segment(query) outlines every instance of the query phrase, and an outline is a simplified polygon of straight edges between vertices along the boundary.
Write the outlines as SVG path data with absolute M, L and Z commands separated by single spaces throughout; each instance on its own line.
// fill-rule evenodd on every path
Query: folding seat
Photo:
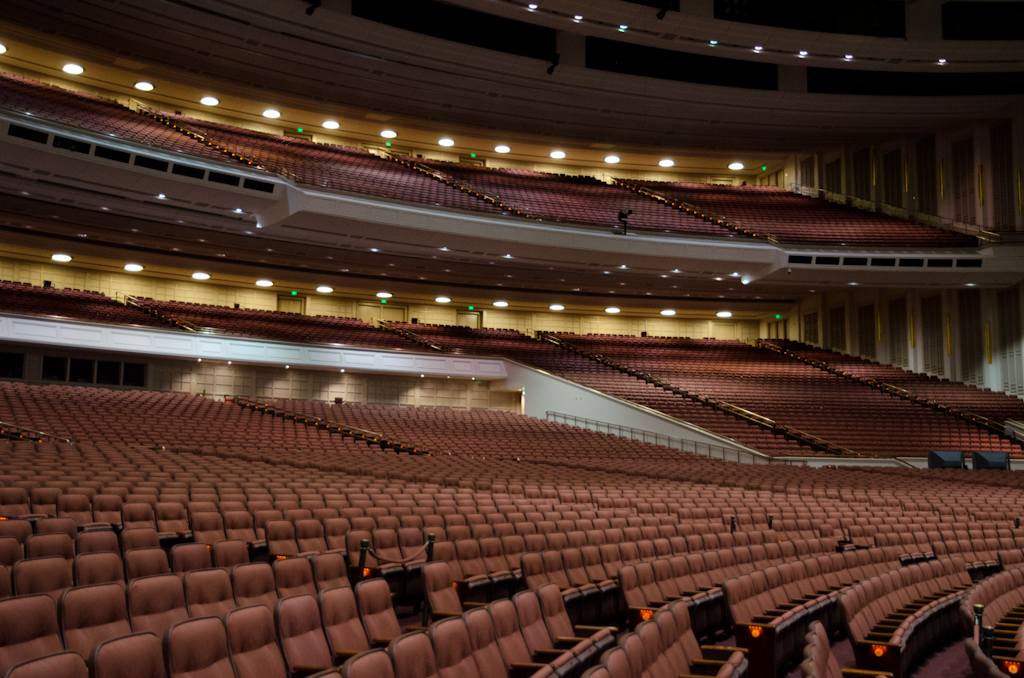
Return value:
M 234 678 L 235 674 L 229 656 L 226 630 L 221 618 L 207 617 L 176 623 L 168 629 L 164 641 L 168 678 L 184 677 L 193 678 Z
M 11 570 L 11 587 L 13 596 L 21 596 L 35 594 L 45 594 L 57 601 L 63 592 L 73 586 L 72 562 L 60 556 L 30 558 L 18 561 Z
M 61 489 L 52 487 L 37 487 L 31 489 L 30 496 L 32 513 L 44 516 L 57 516 L 57 502 L 59 497 L 62 493 Z
M 133 549 L 125 552 L 125 566 L 126 576 L 128 581 L 141 577 L 170 573 L 171 571 L 166 552 L 162 548 L 153 547 L 151 548 Z
M 286 671 L 282 654 L 277 642 L 274 616 L 273 612 L 263 605 L 255 605 L 229 611 L 224 618 L 226 629 L 229 656 L 236 678 L 286 678 Z
M 401 629 L 392 606 L 391 595 L 386 582 L 382 579 L 369 579 L 358 582 L 354 588 L 355 595 L 365 633 L 372 643 L 379 644 L 383 641 L 389 642 L 401 634 Z
M 313 519 L 302 519 L 295 522 L 295 538 L 300 552 L 312 552 L 316 553 L 328 551 L 327 543 L 325 538 L 323 525 L 320 521 Z
M 213 566 L 220 568 L 230 573 L 234 566 L 250 562 L 248 546 L 244 541 L 237 539 L 230 539 L 216 542 L 212 545 L 212 554 Z
M 174 624 L 188 619 L 183 587 L 181 579 L 177 575 L 167 574 L 141 578 L 130 581 L 127 590 L 128 611 L 133 631 L 140 632 L 150 632 L 160 637 Z
M 92 531 L 80 532 L 76 540 L 76 552 L 80 554 L 92 553 L 109 552 L 120 553 L 117 536 L 115 532 L 111 530 L 94 530 Z
M 94 552 L 92 553 L 83 553 L 75 557 L 73 572 L 76 586 L 85 586 L 97 584 L 115 584 L 123 591 L 126 587 L 123 562 L 117 552 Z
M 171 549 L 171 562 L 172 570 L 180 575 L 190 571 L 213 568 L 211 549 L 204 544 L 197 543 L 175 544 Z
M 69 589 L 61 596 L 58 607 L 61 632 L 66 649 L 79 653 L 85 660 L 89 657 L 95 645 L 104 641 L 130 634 L 132 630 L 129 622 L 123 587 L 112 584 L 99 584 Z
M 345 536 L 350 528 L 350 524 L 347 518 L 330 518 L 323 521 L 326 544 L 329 550 L 340 550 L 344 551 L 346 547 Z
M 0 518 L 16 518 L 32 514 L 28 490 L 20 487 L 0 487 Z
M 74 560 L 75 550 L 73 539 L 62 533 L 52 533 L 50 534 L 35 534 L 28 537 L 24 546 L 25 558 L 62 557 L 70 563 Z
M 23 554 L 23 547 L 26 540 L 33 532 L 32 524 L 28 520 L 16 519 L 8 519 L 6 520 L 0 520 L 0 538 L 8 538 L 16 540 L 21 548 Z
M 18 597 L 0 600 L 0 663 L 0 673 L 5 674 L 11 667 L 29 660 L 64 651 L 59 633 L 57 607 L 51 596 L 41 595 L 26 595 Z
M 330 669 L 333 665 L 332 657 L 322 626 L 320 612 L 316 598 L 310 595 L 298 595 L 279 600 L 274 613 L 278 639 L 286 668 L 290 676 L 298 674 L 307 675 L 315 671 Z
M 393 663 L 385 648 L 379 648 L 358 654 L 345 662 L 339 669 L 339 674 L 344 678 L 395 678 Z
M 615 636 L 610 631 L 608 627 L 594 626 L 573 625 L 566 610 L 560 593 L 554 584 L 549 584 L 541 587 L 535 593 L 540 606 L 543 618 L 551 639 L 555 642 L 580 642 L 580 638 L 587 638 L 592 642 L 598 655 L 615 642 Z
M 88 669 L 85 661 L 79 653 L 69 651 L 52 654 L 23 662 L 14 666 L 5 674 L 5 678 L 88 678 Z
M 186 538 L 192 534 L 189 525 L 187 512 L 184 507 L 180 503 L 172 502 L 158 502 L 156 508 L 157 531 L 161 534 L 168 534 Z
M 535 592 L 527 590 L 516 594 L 511 601 L 515 607 L 518 617 L 520 631 L 531 656 L 550 661 L 562 657 L 563 651 L 555 648 L 555 642 L 548 630 L 540 602 Z M 592 659 L 595 649 L 593 641 L 587 639 L 575 643 L 569 651 L 576 660 L 584 666 Z
M 224 528 L 223 518 L 219 512 L 213 511 L 204 511 L 192 514 L 192 531 L 195 542 L 199 544 L 213 544 L 218 541 L 227 539 Z
M 121 512 L 121 522 L 123 529 L 144 528 L 151 528 L 156 529 L 156 523 L 154 507 L 147 503 L 140 503 L 136 502 L 123 504 Z
M 306 558 L 288 558 L 275 560 L 272 564 L 276 588 L 279 598 L 286 598 L 292 596 L 307 594 L 315 596 L 317 592 L 310 560 Z
M 321 591 L 319 600 L 323 627 L 331 655 L 336 660 L 348 658 L 369 649 L 370 645 L 360 620 L 354 594 L 350 588 L 337 587 L 332 589 Z
M 97 523 L 106 523 L 116 527 L 122 525 L 122 518 L 123 498 L 117 495 L 104 493 L 95 495 L 92 499 L 92 518 Z
M 279 598 L 275 584 L 274 573 L 270 565 L 266 563 L 248 563 L 250 564 L 239 565 L 232 569 L 231 574 L 232 587 L 236 603 L 240 608 L 255 605 L 263 605 L 272 610 L 276 607 Z
M 404 558 L 396 530 L 383 528 L 373 530 L 371 536 L 376 562 L 376 570 L 387 580 L 394 594 L 404 601 L 408 597 L 418 597 L 420 593 L 417 579 L 419 575 L 419 568 L 426 558 L 416 559 L 407 563 L 403 563 Z M 411 590 L 406 591 L 406 586 L 409 582 L 413 585 Z
M 213 616 L 221 618 L 228 612 L 236 608 L 230 577 L 226 571 L 217 568 L 202 570 L 193 570 L 185 573 L 183 580 L 187 610 L 190 618 L 195 619 L 208 616 Z
M 126 529 L 120 534 L 121 548 L 121 552 L 126 554 L 130 550 L 145 548 L 155 548 L 160 546 L 159 535 L 154 528 L 134 528 L 130 529 Z
M 387 651 L 394 669 L 394 678 L 430 678 L 439 675 L 433 647 L 430 638 L 421 630 L 399 635 L 388 647 Z M 475 676 L 471 671 L 470 676 Z

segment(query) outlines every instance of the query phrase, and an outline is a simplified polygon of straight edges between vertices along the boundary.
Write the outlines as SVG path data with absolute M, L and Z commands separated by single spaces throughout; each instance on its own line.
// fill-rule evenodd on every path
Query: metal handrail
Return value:
M 415 332 L 402 328 L 397 328 L 392 325 L 392 321 L 388 321 L 383 319 L 378 319 L 380 326 L 385 330 L 404 338 L 410 338 L 421 343 L 435 351 L 450 354 L 455 352 L 451 349 L 444 347 L 429 340 Z
M 74 440 L 69 438 L 62 437 L 55 434 L 34 430 L 29 428 L 6 422 L 0 421 L 0 436 L 5 436 L 9 438 L 15 438 L 33 440 L 40 438 L 51 438 L 59 442 L 74 444 Z
M 565 424 L 662 446 L 725 461 L 741 463 L 770 463 L 769 455 L 708 443 L 703 443 L 635 428 L 547 410 L 546 416 L 549 421 Z M 744 461 L 745 456 L 750 461 Z
M 139 298 L 132 295 L 118 293 L 115 298 L 123 303 L 122 304 L 135 307 L 144 312 L 155 315 L 158 319 L 163 320 L 189 332 L 200 332 L 208 334 L 220 333 L 216 328 L 204 328 L 196 325 L 188 321 L 175 319 L 165 315 L 159 311 L 148 306 L 141 302 Z
M 432 456 L 431 452 L 399 440 L 392 440 L 382 433 L 347 424 L 328 421 L 321 417 L 274 406 L 251 399 L 247 396 L 233 396 L 233 402 L 241 407 L 255 411 L 281 417 L 318 428 L 322 428 L 330 432 L 338 432 L 355 438 L 359 438 L 368 443 L 378 443 L 382 449 L 392 448 L 397 452 L 407 452 L 411 454 Z

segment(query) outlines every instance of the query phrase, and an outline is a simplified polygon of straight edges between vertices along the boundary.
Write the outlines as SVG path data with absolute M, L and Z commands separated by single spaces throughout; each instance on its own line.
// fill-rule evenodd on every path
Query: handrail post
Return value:
M 367 558 L 369 546 L 369 539 L 364 538 L 360 542 L 360 552 L 358 564 L 357 582 L 362 580 L 364 578 L 365 566 Z

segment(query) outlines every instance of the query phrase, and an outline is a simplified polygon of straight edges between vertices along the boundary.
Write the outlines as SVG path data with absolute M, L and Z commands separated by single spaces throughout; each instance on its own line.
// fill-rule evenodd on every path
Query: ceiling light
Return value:
M 203 272 L 195 272 L 190 276 L 196 280 L 207 280 L 211 278 L 210 274 Z
M 798 54 L 798 56 L 802 58 L 808 56 L 808 51 L 804 50 L 800 50 Z
M 331 286 L 322 285 L 315 288 L 318 293 L 328 294 L 333 293 L 334 290 Z
M 124 266 L 124 270 L 131 272 L 140 272 L 144 270 L 144 267 L 141 265 L 133 263 L 129 263 Z
M 153 91 L 154 87 L 152 83 L 145 81 L 139 81 L 134 84 L 134 86 L 137 90 L 149 92 L 149 91 Z
M 73 75 L 79 75 L 84 72 L 84 68 L 77 64 L 69 63 L 64 65 L 62 69 L 65 73 Z
M 728 165 L 729 170 L 743 170 L 744 168 L 744 164 L 740 162 L 733 162 Z
M 509 153 L 511 149 L 508 145 L 502 145 L 504 144 L 495 146 L 494 151 L 498 153 Z
M 538 5 L 534 3 L 530 3 L 528 6 L 528 8 L 532 10 L 536 10 L 538 7 Z
M 669 159 L 663 159 L 658 162 L 659 166 L 664 167 L 673 167 L 675 163 L 674 162 L 673 160 Z
M 583 15 L 578 15 L 578 14 L 574 16 L 574 21 L 578 23 L 579 22 L 583 20 Z
M 339 128 L 340 124 L 336 121 L 332 120 L 322 122 L 322 127 L 333 130 Z
M 371 248 L 368 250 L 375 253 L 379 252 L 379 249 L 375 248 Z
M 716 313 L 716 316 L 720 318 L 728 318 L 732 317 L 732 313 L 729 311 L 720 311 Z
M 620 158 L 617 156 L 613 155 L 609 155 L 604 158 L 605 163 L 614 164 L 620 162 Z
M 70 255 L 58 253 L 51 256 L 51 260 L 62 263 L 67 263 L 73 260 Z
M 205 96 L 200 99 L 200 104 L 207 106 L 217 106 L 220 102 L 216 97 L 210 96 Z
M 0 45 L 0 54 L 6 53 L 7 49 L 5 45 L 1 44 Z
M 166 195 L 162 193 L 161 193 L 156 196 L 159 199 L 166 199 Z
M 255 281 L 255 285 L 259 287 L 270 287 L 274 285 L 273 281 L 264 279 Z
M 709 43 L 712 46 L 714 46 L 718 44 L 718 41 L 716 40 L 710 40 Z
M 620 25 L 619 26 L 619 30 L 620 32 L 624 31 L 628 29 L 628 25 L 622 24 Z
M 451 302 L 451 298 L 444 296 L 439 296 L 435 298 L 435 302 L 438 303 L 444 304 L 449 303 Z
M 276 119 L 281 117 L 280 111 L 273 109 L 267 109 L 262 112 L 263 116 L 267 118 Z
M 848 61 L 853 59 L 855 57 L 851 54 L 846 54 L 844 58 Z
M 663 316 L 672 316 L 676 315 L 676 311 L 672 309 L 666 309 L 659 312 Z
M 759 45 L 758 45 L 754 47 L 754 51 L 757 52 L 761 52 L 763 49 L 763 47 Z
M 965 286 L 969 287 L 973 287 L 977 285 L 974 283 L 966 283 Z
M 549 306 L 549 309 L 553 311 L 560 311 L 565 309 L 564 305 L 558 304 L 553 304 Z
M 941 58 L 939 59 L 938 60 L 938 64 L 943 65 L 945 65 L 947 62 L 945 58 Z
M 499 307 L 503 308 L 508 306 L 509 305 L 507 301 L 496 301 L 492 303 L 495 307 Z
M 438 140 L 438 144 L 444 147 L 449 147 L 454 146 L 455 142 L 452 138 L 443 138 Z
M 566 157 L 566 152 L 559 150 L 555 150 L 550 153 L 550 157 L 556 159 L 562 159 Z
M 394 294 L 387 292 L 378 292 L 376 295 L 377 298 L 386 299 L 392 298 Z
M 620 309 L 616 307 L 609 307 L 605 309 L 605 312 L 611 314 L 615 314 L 619 313 L 621 309 Z
M 387 129 L 380 132 L 380 136 L 384 138 L 393 138 L 397 137 L 397 132 Z

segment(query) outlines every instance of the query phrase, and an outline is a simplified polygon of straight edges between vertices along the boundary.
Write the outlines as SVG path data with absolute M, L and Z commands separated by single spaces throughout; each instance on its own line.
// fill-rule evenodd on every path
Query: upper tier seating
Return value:
M 974 237 L 938 229 L 878 213 L 869 212 L 791 193 L 777 187 L 763 186 L 722 186 L 702 184 L 662 182 L 635 182 L 629 179 L 626 183 L 645 187 L 667 199 L 684 202 L 722 217 L 732 224 L 778 238 L 782 242 L 816 243 L 829 246 L 842 245 L 914 247 L 972 247 L 976 245 Z
M 251 309 L 236 309 L 223 306 L 196 304 L 172 301 L 161 301 L 147 298 L 138 300 L 140 304 L 160 316 L 178 321 L 186 321 L 196 326 L 213 328 L 227 334 L 255 337 L 302 343 L 333 343 L 364 346 L 386 349 L 415 349 L 413 344 L 390 333 L 379 330 L 358 319 L 328 316 L 308 316 L 300 314 Z M 139 312 L 142 317 L 153 317 Z
M 768 350 L 752 347 L 741 342 L 676 338 L 559 334 L 559 338 L 571 347 L 627 365 L 641 373 L 648 373 L 676 387 L 719 401 L 735 405 L 864 455 L 922 456 L 929 450 L 1004 451 L 1018 456 L 1022 451 L 1008 441 L 954 417 L 888 395 Z
M 449 208 L 487 212 L 496 215 L 503 213 L 490 203 L 476 198 L 436 179 L 412 170 L 399 163 L 379 157 L 362 149 L 315 143 L 296 138 L 274 135 L 177 115 L 163 114 L 182 128 L 205 136 L 207 140 L 300 183 L 337 189 L 350 192 Z
M 461 184 L 498 199 L 534 217 L 549 221 L 610 226 L 619 226 L 618 214 L 622 210 L 633 210 L 627 221 L 629 229 L 653 230 L 669 232 L 731 237 L 731 233 L 717 226 L 630 193 L 591 177 L 558 175 L 518 169 L 494 169 L 477 166 L 431 160 L 409 159 L 437 170 Z
M 830 367 L 855 376 L 907 390 L 910 395 L 991 419 L 999 423 L 1009 420 L 1024 421 L 1024 400 L 1001 392 L 996 392 L 961 382 L 953 381 L 837 352 L 813 347 L 799 342 L 773 339 L 766 342 L 791 352 L 796 356 L 826 363 Z
M 112 100 L 45 84 L 16 75 L 0 72 L 0 107 L 16 112 L 97 133 L 210 160 L 224 160 L 224 154 L 140 113 L 136 113 Z
M 139 311 L 121 304 L 101 293 L 71 289 L 60 289 L 53 287 L 38 287 L 23 283 L 0 281 L 0 311 L 19 314 L 56 316 L 109 324 L 130 324 L 166 328 L 166 324 Z

